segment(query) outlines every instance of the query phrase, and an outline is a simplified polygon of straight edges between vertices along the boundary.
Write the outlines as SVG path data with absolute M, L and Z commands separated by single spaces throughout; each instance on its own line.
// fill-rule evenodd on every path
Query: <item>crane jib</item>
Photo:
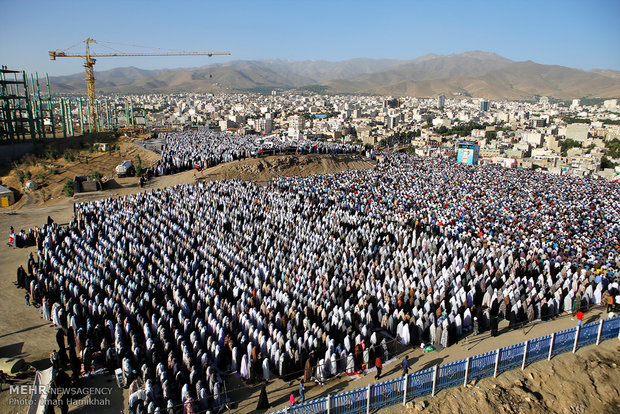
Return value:
M 99 128 L 97 120 L 95 89 L 94 65 L 97 58 L 106 57 L 131 57 L 154 56 L 206 56 L 211 57 L 215 55 L 230 55 L 230 52 L 179 52 L 157 53 L 90 53 L 90 43 L 97 43 L 97 41 L 91 38 L 88 38 L 82 42 L 86 44 L 86 50 L 85 54 L 67 54 L 64 50 L 49 51 L 50 60 L 55 60 L 59 57 L 76 57 L 85 59 L 84 68 L 85 66 L 87 88 L 89 109 L 89 128 L 90 132 L 98 132 Z

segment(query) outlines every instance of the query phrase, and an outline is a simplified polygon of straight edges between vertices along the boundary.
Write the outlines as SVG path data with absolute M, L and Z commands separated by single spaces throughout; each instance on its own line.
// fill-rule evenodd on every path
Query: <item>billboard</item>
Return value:
M 458 141 L 457 144 L 457 162 L 466 164 L 471 165 L 478 165 L 479 150 L 479 146 L 477 142 L 471 141 Z

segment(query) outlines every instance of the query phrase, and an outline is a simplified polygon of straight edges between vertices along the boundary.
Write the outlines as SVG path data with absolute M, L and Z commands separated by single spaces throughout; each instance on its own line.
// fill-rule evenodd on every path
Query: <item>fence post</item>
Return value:
M 431 396 L 435 396 L 436 383 L 439 369 L 438 371 L 439 364 L 438 364 L 434 366 L 433 376 L 432 391 Z
M 470 361 L 471 357 L 467 357 L 465 371 L 464 381 L 463 386 L 465 386 L 467 385 L 469 370 L 470 365 Z
M 331 404 L 331 394 L 329 394 L 327 395 L 326 406 L 326 410 L 327 414 L 330 414 Z
M 370 412 L 370 399 L 371 399 L 370 395 L 370 391 L 371 385 L 367 385 L 367 393 L 366 391 L 367 397 L 367 402 L 366 413 L 369 414 Z
M 597 336 L 596 345 L 599 345 L 602 333 L 603 325 L 604 320 L 602 318 L 599 322 L 599 324 Z
M 501 349 L 497 349 L 496 351 L 496 355 L 494 373 L 494 378 L 497 377 L 498 368 L 499 364 L 500 354 Z
M 529 341 L 528 339 L 525 343 L 524 352 L 523 356 L 522 365 L 521 369 L 524 370 L 525 367 L 527 354 L 529 346 Z
M 575 337 L 573 349 L 573 353 L 575 353 L 577 349 L 579 336 L 581 325 L 578 325 L 575 333 Z
M 403 396 L 403 406 L 407 405 L 406 404 L 407 396 L 407 389 L 408 379 L 409 375 L 407 373 L 404 377 Z
M 552 359 L 551 358 L 554 344 L 555 335 L 555 332 L 553 332 L 551 336 L 549 351 L 548 356 L 548 360 Z

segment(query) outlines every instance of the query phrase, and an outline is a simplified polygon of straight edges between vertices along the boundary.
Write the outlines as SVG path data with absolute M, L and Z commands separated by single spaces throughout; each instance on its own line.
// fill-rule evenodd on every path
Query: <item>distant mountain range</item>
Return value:
M 543 95 L 563 99 L 590 97 L 620 97 L 620 71 L 594 69 L 588 71 L 553 65 L 544 65 L 529 61 L 515 62 L 493 53 L 477 51 L 473 51 L 450 55 L 426 55 L 413 60 L 377 59 L 358 58 L 339 62 L 272 60 L 246 61 L 242 60 L 210 65 L 198 68 L 159 70 L 145 70 L 132 67 L 114 69 L 95 73 L 97 94 L 116 94 L 192 92 L 222 92 L 249 91 L 268 92 L 273 89 L 301 89 L 327 93 L 373 94 L 403 96 L 432 97 L 442 93 L 448 95 L 456 94 L 494 99 L 528 99 Z M 84 73 L 50 78 L 52 89 L 57 93 L 85 93 Z

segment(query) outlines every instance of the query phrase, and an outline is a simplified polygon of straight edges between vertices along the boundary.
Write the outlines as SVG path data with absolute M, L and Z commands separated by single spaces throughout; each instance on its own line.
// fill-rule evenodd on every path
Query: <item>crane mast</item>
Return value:
M 104 57 L 145 56 L 199 56 L 230 55 L 230 52 L 183 52 L 161 53 L 91 53 L 90 47 L 90 43 L 97 43 L 96 39 L 88 38 L 82 42 L 86 44 L 85 54 L 68 54 L 63 51 L 49 51 L 50 60 L 55 60 L 59 57 L 75 57 L 84 58 L 85 78 L 86 78 L 89 112 L 89 128 L 90 132 L 95 132 L 97 123 L 96 99 L 95 88 L 94 66 L 96 62 L 96 58 Z
M 94 132 L 94 126 L 98 125 L 96 106 L 95 84 L 94 67 L 96 60 L 92 58 L 90 51 L 90 41 L 94 40 L 88 37 L 86 40 L 86 52 L 84 65 L 86 74 L 87 94 L 89 105 L 89 128 L 91 133 Z

